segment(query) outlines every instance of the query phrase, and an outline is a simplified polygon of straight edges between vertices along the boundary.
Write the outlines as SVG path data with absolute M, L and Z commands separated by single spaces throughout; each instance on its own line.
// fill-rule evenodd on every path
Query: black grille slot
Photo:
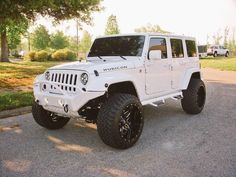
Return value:
M 75 75 L 74 80 L 74 85 L 76 85 L 77 81 L 77 75 Z
M 64 80 L 65 74 L 62 74 L 62 83 L 64 83 Z
M 68 83 L 69 75 L 70 74 L 66 74 L 66 83 L 65 81 L 66 85 Z
M 61 74 L 59 74 L 58 82 L 60 83 L 61 79 Z
M 70 78 L 70 86 L 72 84 L 73 76 L 71 73 Z
M 53 81 L 57 82 L 57 72 L 55 75 L 55 80 Z
M 53 72 L 51 81 L 55 81 L 53 80 L 54 78 L 54 74 Z

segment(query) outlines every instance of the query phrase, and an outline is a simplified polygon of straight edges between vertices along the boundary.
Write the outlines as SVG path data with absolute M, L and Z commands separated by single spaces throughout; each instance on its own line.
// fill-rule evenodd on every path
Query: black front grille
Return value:
M 78 74 L 74 74 L 64 73 L 54 72 L 53 74 L 52 72 L 51 78 L 51 82 L 57 85 L 62 89 L 60 90 L 64 90 L 70 92 L 76 92 L 76 88 L 78 81 Z M 56 90 L 56 87 L 52 85 L 51 84 L 51 89 L 54 90 Z

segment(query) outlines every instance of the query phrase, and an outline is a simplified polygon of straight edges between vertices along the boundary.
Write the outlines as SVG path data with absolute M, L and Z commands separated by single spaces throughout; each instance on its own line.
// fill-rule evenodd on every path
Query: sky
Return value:
M 206 44 L 207 35 L 212 36 L 218 32 L 223 33 L 225 27 L 227 26 L 232 29 L 236 29 L 236 0 L 103 0 L 102 5 L 105 9 L 98 13 L 93 13 L 93 26 L 83 25 L 79 35 L 82 35 L 82 30 L 86 30 L 90 32 L 94 38 L 103 35 L 104 33 L 108 17 L 112 14 L 116 16 L 121 33 L 130 33 L 134 32 L 134 29 L 148 24 L 159 25 L 163 29 L 176 34 L 185 35 L 196 37 L 199 44 Z M 51 33 L 57 30 L 61 30 L 67 35 L 72 36 L 76 36 L 76 23 L 72 20 L 64 22 L 57 26 L 53 26 L 49 19 L 41 18 L 35 23 L 36 25 L 42 24 L 48 27 L 49 31 Z

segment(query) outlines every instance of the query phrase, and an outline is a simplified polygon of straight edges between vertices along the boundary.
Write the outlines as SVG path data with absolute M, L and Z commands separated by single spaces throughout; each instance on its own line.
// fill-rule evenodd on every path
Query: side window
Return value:
M 196 47 L 195 41 L 191 40 L 186 40 L 185 43 L 186 41 L 186 45 L 188 57 L 196 57 L 197 56 Z
M 150 41 L 149 48 L 149 52 L 152 50 L 160 50 L 162 53 L 162 59 L 168 58 L 167 57 L 167 53 L 166 40 L 163 38 L 151 38 Z
M 171 39 L 170 42 L 171 42 L 172 56 L 174 58 L 182 58 L 184 57 L 183 48 L 183 44 L 181 39 Z

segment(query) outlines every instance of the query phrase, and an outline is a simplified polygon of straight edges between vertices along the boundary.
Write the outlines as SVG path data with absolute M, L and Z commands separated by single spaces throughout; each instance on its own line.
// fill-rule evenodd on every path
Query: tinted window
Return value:
M 170 42 L 171 42 L 172 56 L 174 58 L 180 58 L 184 57 L 183 48 L 182 40 L 180 39 L 171 39 Z
M 195 41 L 191 40 L 186 40 L 186 45 L 188 57 L 196 57 L 197 56 L 196 47 Z
M 149 48 L 149 52 L 152 50 L 161 50 L 162 54 L 162 58 L 167 58 L 167 53 L 166 40 L 163 38 L 151 38 L 150 41 Z
M 198 49 L 199 53 L 206 53 L 207 51 L 207 45 L 201 45 L 197 47 L 199 48 Z
M 90 57 L 97 56 L 141 56 L 142 54 L 145 38 L 144 36 L 121 36 L 117 37 L 113 37 L 101 38 L 95 40 L 91 48 L 88 56 Z

